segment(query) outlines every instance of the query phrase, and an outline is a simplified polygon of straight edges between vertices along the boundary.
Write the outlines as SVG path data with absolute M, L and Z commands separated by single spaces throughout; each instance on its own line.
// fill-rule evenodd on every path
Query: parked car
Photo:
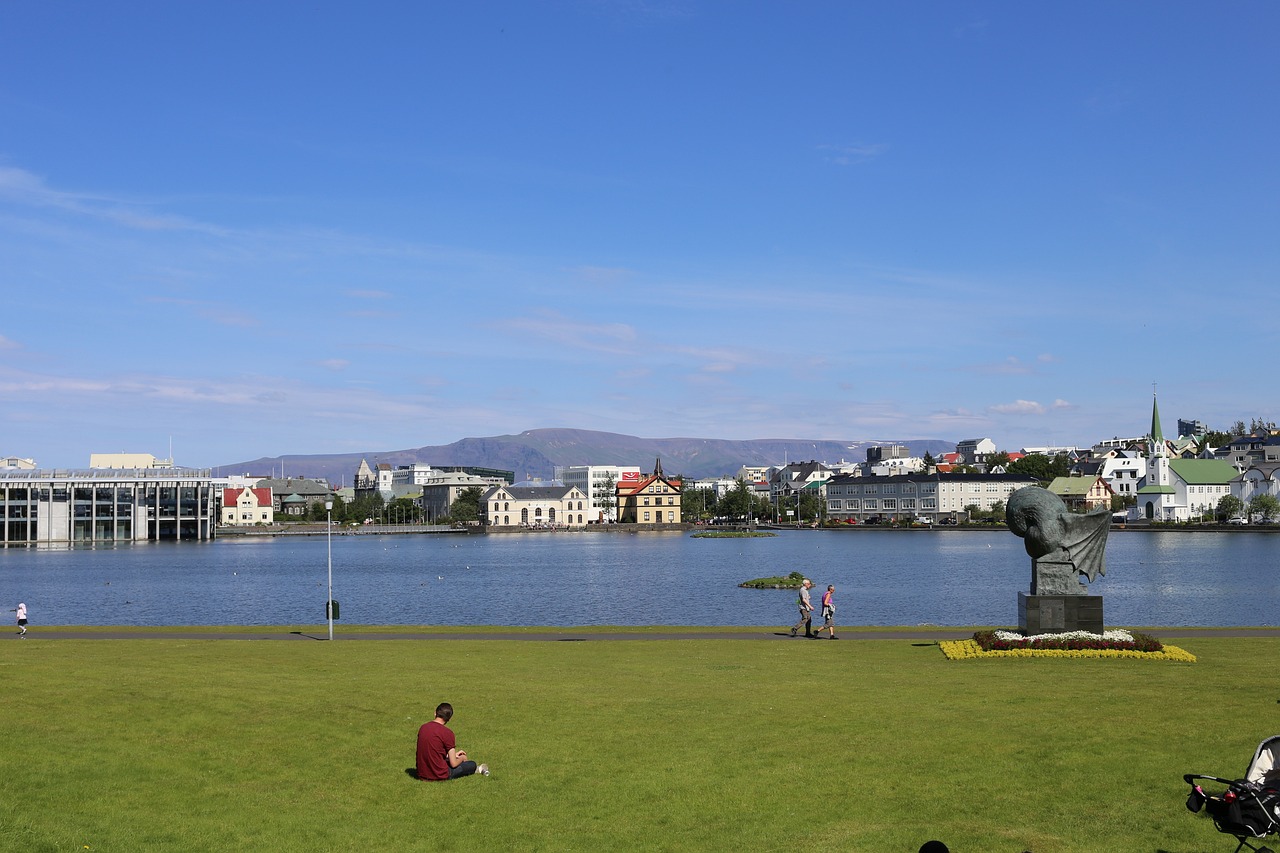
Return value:
M 1249 520 L 1243 517 L 1233 517 L 1228 519 L 1226 523 L 1230 525 L 1245 525 L 1249 523 Z

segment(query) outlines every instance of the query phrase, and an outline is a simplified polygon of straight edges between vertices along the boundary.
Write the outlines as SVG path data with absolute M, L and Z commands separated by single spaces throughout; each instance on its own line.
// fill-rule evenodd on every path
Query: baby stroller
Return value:
M 1187 800 L 1187 809 L 1197 813 L 1203 808 L 1212 819 L 1218 831 L 1234 836 L 1239 843 L 1234 853 L 1246 848 L 1257 853 L 1274 853 L 1270 848 L 1252 843 L 1280 830 L 1280 734 L 1263 741 L 1258 747 L 1244 777 L 1236 780 L 1204 775 L 1186 774 L 1183 779 L 1193 788 Z M 1227 785 L 1227 790 L 1220 795 L 1207 794 L 1196 781 L 1206 780 Z

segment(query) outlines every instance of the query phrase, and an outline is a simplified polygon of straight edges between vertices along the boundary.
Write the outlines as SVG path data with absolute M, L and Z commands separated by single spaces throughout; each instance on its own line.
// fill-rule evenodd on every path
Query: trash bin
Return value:
M 325 615 L 326 620 L 330 618 L 330 607 L 331 609 L 332 619 L 336 620 L 340 618 L 340 603 L 336 600 L 327 601 Z

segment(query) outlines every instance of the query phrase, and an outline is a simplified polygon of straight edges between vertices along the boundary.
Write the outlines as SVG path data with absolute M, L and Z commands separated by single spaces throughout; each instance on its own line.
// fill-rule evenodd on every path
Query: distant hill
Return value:
M 734 475 L 743 465 L 760 466 L 812 460 L 821 462 L 864 461 L 866 447 L 885 444 L 904 444 L 915 454 L 953 452 L 955 443 L 940 440 L 878 441 L 820 441 L 789 439 L 728 440 L 691 438 L 648 439 L 614 433 L 572 429 L 536 429 L 513 435 L 463 439 L 448 445 L 391 451 L 371 451 L 360 453 L 267 457 L 219 466 L 218 473 L 281 474 L 281 466 L 287 476 L 327 478 L 331 483 L 350 485 L 360 460 L 397 466 L 421 463 L 443 466 L 479 466 L 515 471 L 517 481 L 534 477 L 550 479 L 556 466 L 595 464 L 636 465 L 647 472 L 660 457 L 666 474 L 698 478 Z

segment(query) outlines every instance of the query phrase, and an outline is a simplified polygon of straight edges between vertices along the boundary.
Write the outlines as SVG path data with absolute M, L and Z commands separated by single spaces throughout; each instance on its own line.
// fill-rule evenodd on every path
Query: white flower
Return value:
M 1029 642 L 1039 640 L 1055 640 L 1059 641 L 1076 640 L 1098 640 L 1130 643 L 1134 642 L 1133 636 L 1127 631 L 1119 629 L 1106 630 L 1102 635 L 1084 631 L 1080 631 L 1024 636 L 1018 633 L 1007 631 L 995 631 L 994 635 L 996 639 L 1008 642 Z

